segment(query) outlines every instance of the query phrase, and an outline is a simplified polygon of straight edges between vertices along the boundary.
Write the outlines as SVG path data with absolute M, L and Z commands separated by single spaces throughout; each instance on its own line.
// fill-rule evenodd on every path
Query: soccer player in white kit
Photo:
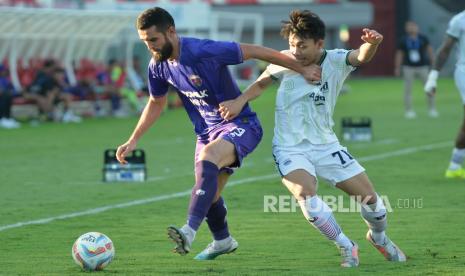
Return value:
M 276 100 L 274 137 L 273 142 L 273 154 L 284 184 L 298 201 L 305 218 L 325 236 L 337 245 L 343 258 L 341 263 L 342 267 L 356 267 L 359 263 L 357 244 L 349 239 L 343 232 L 333 216 L 331 208 L 317 195 L 317 175 L 325 179 L 333 185 L 352 196 L 356 196 L 362 203 L 361 214 L 369 228 L 366 239 L 390 261 L 406 262 L 406 255 L 384 234 L 387 224 L 386 209 L 382 201 L 375 191 L 363 168 L 349 153 L 345 147 L 341 146 L 332 128 L 334 124 L 332 117 L 337 97 L 347 76 L 358 66 L 371 60 L 384 36 L 371 29 L 363 29 L 362 39 L 364 42 L 359 49 L 351 51 L 341 49 L 327 50 L 323 49 L 325 32 L 325 25 L 317 15 L 307 10 L 296 10 L 290 13 L 290 21 L 284 21 L 281 33 L 289 42 L 289 49 L 283 52 L 295 58 L 304 65 L 313 66 L 321 66 L 321 74 L 319 83 L 309 84 L 300 74 L 276 65 L 269 65 L 263 74 L 235 100 L 222 103 L 220 109 L 224 118 L 230 120 L 236 116 L 247 102 L 257 97 L 275 80 L 279 82 Z
M 435 62 L 432 69 L 429 74 L 428 79 L 425 85 L 425 92 L 433 94 L 436 92 L 438 74 L 446 62 L 454 46 L 458 41 L 458 59 L 455 70 L 454 75 L 455 82 L 461 96 L 464 109 L 465 111 L 465 11 L 463 11 L 456 15 L 450 20 L 446 35 L 441 46 L 438 50 L 436 54 Z M 457 135 L 449 166 L 445 174 L 445 178 L 465 178 L 465 171 L 462 167 L 462 164 L 465 158 L 465 116 Z

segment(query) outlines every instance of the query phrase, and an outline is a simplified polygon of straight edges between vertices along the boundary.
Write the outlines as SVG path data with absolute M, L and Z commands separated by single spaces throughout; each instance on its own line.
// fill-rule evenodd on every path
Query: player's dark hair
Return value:
M 282 21 L 283 24 L 281 30 L 281 34 L 284 38 L 288 39 L 290 35 L 296 35 L 302 39 L 312 39 L 317 40 L 325 38 L 325 26 L 324 22 L 320 19 L 318 15 L 308 10 L 293 10 L 289 15 L 289 21 Z
M 164 33 L 170 27 L 175 25 L 173 17 L 165 10 L 159 7 L 155 7 L 146 10 L 139 15 L 137 19 L 136 26 L 138 30 L 145 30 L 155 25 L 158 31 Z

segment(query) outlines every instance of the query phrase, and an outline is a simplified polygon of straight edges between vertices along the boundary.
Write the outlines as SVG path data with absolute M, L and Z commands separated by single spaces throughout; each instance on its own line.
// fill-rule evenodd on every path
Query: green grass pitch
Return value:
M 100 274 L 135 275 L 337 275 L 343 274 L 363 275 L 465 275 L 465 215 L 464 208 L 465 180 L 445 180 L 443 174 L 449 160 L 454 138 L 463 116 L 460 97 L 451 79 L 440 79 L 437 101 L 440 118 L 432 119 L 427 116 L 426 101 L 418 82 L 415 87 L 414 102 L 418 117 L 412 121 L 403 118 L 402 83 L 399 79 L 352 79 L 348 81 L 352 91 L 341 96 L 336 107 L 335 118 L 337 134 L 342 116 L 369 116 L 373 119 L 374 141 L 370 143 L 343 143 L 366 169 L 379 194 L 388 196 L 393 212 L 389 213 L 388 235 L 410 256 L 406 264 L 389 263 L 364 240 L 367 229 L 358 212 L 334 214 L 347 236 L 359 243 L 360 250 L 360 267 L 353 269 L 341 269 L 337 249 L 305 221 L 299 209 L 289 213 L 264 212 L 264 195 L 289 195 L 277 176 L 271 156 L 271 143 L 273 127 L 274 93 L 272 89 L 252 103 L 264 126 L 264 138 L 257 150 L 246 159 L 242 168 L 231 179 L 231 186 L 225 189 L 224 196 L 228 206 L 230 230 L 240 245 L 236 253 L 208 262 L 200 262 L 192 259 L 212 239 L 205 224 L 200 229 L 191 254 L 183 257 L 171 253 L 173 245 L 166 237 L 166 227 L 171 224 L 182 225 L 185 220 L 189 197 L 185 195 L 163 199 L 159 197 L 189 190 L 194 182 L 193 171 L 194 133 L 183 109 L 166 112 L 158 123 L 140 141 L 139 147 L 147 151 L 149 180 L 144 183 L 102 183 L 103 150 L 124 143 L 138 119 L 89 119 L 81 124 L 45 124 L 38 127 L 28 126 L 12 131 L 0 130 L 0 275 L 84 275 L 71 258 L 71 246 L 78 236 L 91 230 L 107 234 L 113 240 L 116 250 L 116 259 Z M 146 198 L 152 201 L 133 206 L 123 205 L 98 213 L 52 220 L 45 220 L 107 206 L 113 206 Z M 319 196 L 340 195 L 344 193 L 320 182 Z M 17 223 L 34 221 L 45 218 L 42 224 L 33 224 L 4 229 Z

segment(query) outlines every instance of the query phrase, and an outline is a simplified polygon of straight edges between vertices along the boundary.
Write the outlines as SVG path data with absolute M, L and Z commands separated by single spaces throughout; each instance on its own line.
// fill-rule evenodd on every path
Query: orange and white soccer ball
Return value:
M 72 256 L 76 264 L 85 270 L 89 271 L 102 270 L 111 262 L 115 255 L 115 249 L 111 240 L 105 235 L 101 233 L 97 232 L 90 232 L 82 235 L 77 239 L 73 245 L 72 250 Z

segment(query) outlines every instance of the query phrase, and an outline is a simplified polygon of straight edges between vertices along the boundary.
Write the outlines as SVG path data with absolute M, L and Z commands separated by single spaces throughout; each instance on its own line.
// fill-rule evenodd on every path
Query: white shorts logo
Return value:
M 240 137 L 245 133 L 245 129 L 241 128 L 237 128 L 235 129 L 229 133 L 229 136 L 234 137 Z
M 199 190 L 196 190 L 195 194 L 199 196 L 201 196 L 205 195 L 205 191 L 201 189 L 197 189 Z

